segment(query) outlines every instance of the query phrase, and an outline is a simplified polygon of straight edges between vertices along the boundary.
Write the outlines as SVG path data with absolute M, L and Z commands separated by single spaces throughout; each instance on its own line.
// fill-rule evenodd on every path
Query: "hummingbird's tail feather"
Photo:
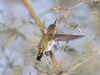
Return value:
M 37 58 L 38 61 L 42 61 L 40 59 L 42 58 L 43 54 L 44 53 L 38 53 Z

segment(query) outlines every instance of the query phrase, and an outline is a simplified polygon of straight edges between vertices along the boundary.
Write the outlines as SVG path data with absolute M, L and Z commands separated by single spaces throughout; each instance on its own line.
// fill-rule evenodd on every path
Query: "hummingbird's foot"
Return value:
M 48 50 L 50 51 L 46 51 L 45 54 L 47 56 L 51 55 L 49 54 L 52 53 L 52 50 Z
M 49 56 L 49 51 L 45 51 L 47 52 L 43 53 L 47 56 Z
M 52 50 L 49 50 L 49 54 L 52 54 Z

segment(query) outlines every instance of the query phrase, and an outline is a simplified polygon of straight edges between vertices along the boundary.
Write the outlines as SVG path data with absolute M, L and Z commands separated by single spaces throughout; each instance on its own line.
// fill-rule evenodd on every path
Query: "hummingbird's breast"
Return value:
M 53 34 L 52 36 L 51 33 L 49 34 L 45 34 L 45 35 L 41 40 L 39 44 L 39 47 L 38 48 L 40 53 L 44 52 L 43 53 L 46 51 L 51 50 L 52 46 L 55 41 L 51 38 L 53 38 Z
M 48 37 L 48 35 L 46 33 L 45 36 L 43 36 L 40 42 L 38 47 L 39 51 L 39 53 L 44 53 L 45 50 L 49 42 Z

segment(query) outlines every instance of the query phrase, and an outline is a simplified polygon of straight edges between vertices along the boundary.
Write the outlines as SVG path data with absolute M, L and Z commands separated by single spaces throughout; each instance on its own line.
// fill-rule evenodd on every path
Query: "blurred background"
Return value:
M 52 63 L 49 57 L 43 57 L 41 62 L 36 61 L 36 57 L 38 50 L 37 46 L 42 37 L 41 31 L 40 31 L 38 26 L 36 25 L 34 20 L 31 16 L 29 11 L 25 5 L 22 0 L 0 0 L 0 75 L 41 75 L 45 72 L 49 75 L 56 73 L 56 70 L 52 67 Z M 74 67 L 78 63 L 82 62 L 90 57 L 94 54 L 95 54 L 95 51 L 100 49 L 100 2 L 89 1 L 83 3 L 79 6 L 70 11 L 67 22 L 66 21 L 66 26 L 74 25 L 78 25 L 77 29 L 75 30 L 75 34 L 80 35 L 85 35 L 85 37 L 76 40 L 70 41 L 68 42 L 67 47 L 64 49 L 63 54 L 61 59 L 60 56 L 60 50 L 62 49 L 66 42 L 59 42 L 59 46 L 56 42 L 52 47 L 55 54 L 56 60 L 60 63 L 61 71 L 59 71 L 59 74 L 64 75 L 66 75 L 67 71 Z M 64 28 L 64 24 L 62 24 L 59 28 L 60 22 L 59 24 L 61 17 L 67 12 L 64 10 L 60 11 L 60 13 L 56 13 L 52 8 L 57 7 L 56 0 L 29 0 L 29 2 L 32 7 L 32 8 L 38 16 L 42 23 L 45 21 L 45 25 L 46 29 L 51 23 L 52 25 L 57 18 L 58 20 L 57 24 L 57 29 L 63 33 L 68 34 L 72 34 L 73 30 L 70 28 Z M 70 75 L 100 75 L 100 54 L 96 54 L 96 55 L 78 67 L 69 74 Z M 73 1 L 69 0 L 58 0 L 58 4 L 63 8 L 68 8 L 74 6 L 75 6 L 80 3 L 79 2 L 78 0 Z M 83 31 L 81 32 L 77 31 L 79 30 Z

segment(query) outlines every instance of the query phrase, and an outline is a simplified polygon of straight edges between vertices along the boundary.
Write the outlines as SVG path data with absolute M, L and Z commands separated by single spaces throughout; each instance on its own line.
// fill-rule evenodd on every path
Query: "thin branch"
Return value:
M 97 50 L 95 53 L 82 62 L 73 67 L 71 70 L 66 73 L 66 75 L 70 74 L 71 72 L 77 68 L 90 59 L 99 53 L 100 53 L 100 51 Z
M 36 14 L 29 3 L 28 0 L 22 0 L 23 2 L 26 6 L 30 13 L 33 18 L 36 18 L 38 16 Z M 43 36 L 45 33 L 45 31 L 41 28 L 43 28 L 42 24 L 39 18 L 38 19 L 38 26 L 42 29 L 40 29 L 42 33 Z
M 61 61 L 63 52 L 67 45 L 68 41 L 66 43 L 60 51 L 60 62 L 59 66 L 61 66 Z
M 54 68 L 58 69 L 59 67 L 59 65 L 57 61 L 53 52 L 52 51 L 51 49 L 50 51 L 50 55 L 52 62 L 54 66 Z
M 71 7 L 66 9 L 66 14 L 64 16 L 66 19 L 66 16 L 68 21 L 68 16 L 71 10 L 81 5 L 84 1 L 81 1 L 78 5 L 74 6 Z
M 58 8 L 59 7 L 58 0 L 56 0 L 56 4 Z

